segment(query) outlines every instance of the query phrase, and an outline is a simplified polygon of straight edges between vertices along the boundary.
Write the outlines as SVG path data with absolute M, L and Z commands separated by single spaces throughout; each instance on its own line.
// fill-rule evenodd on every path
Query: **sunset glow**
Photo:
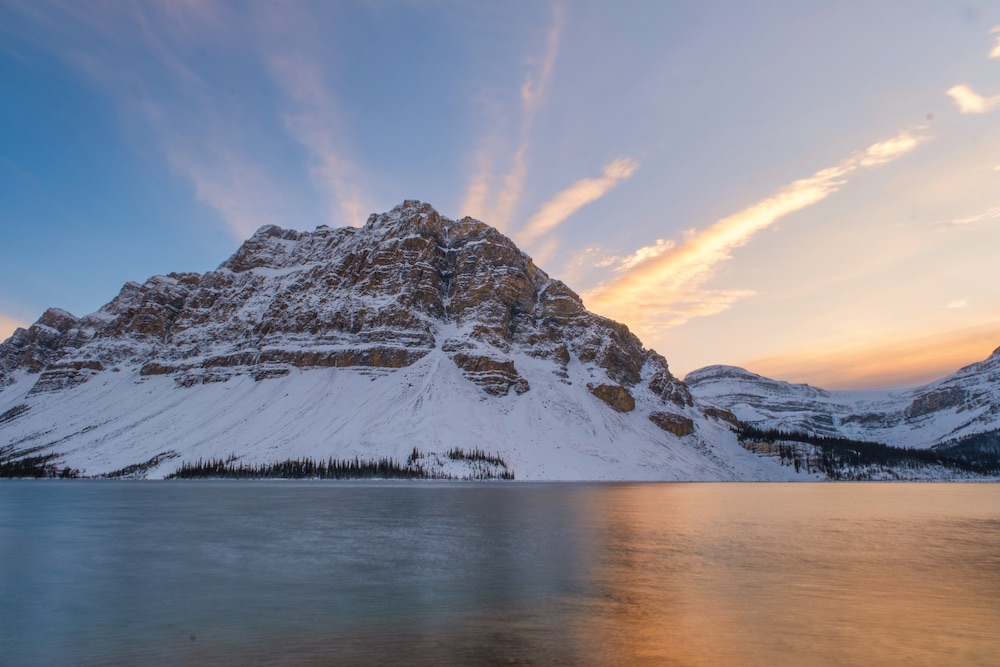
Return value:
M 609 5 L 597 1 L 532 3 L 204 2 L 89 3 L 0 0 L 0 74 L 5 82 L 0 139 L 0 339 L 56 306 L 84 316 L 112 299 L 124 283 L 159 273 L 212 270 L 264 223 L 299 229 L 354 225 L 411 197 L 427 201 L 448 217 L 475 216 L 507 234 L 545 270 L 580 294 L 589 309 L 623 322 L 666 358 L 679 376 L 707 364 L 735 364 L 767 376 L 832 387 L 889 385 L 927 381 L 983 358 L 1000 344 L 1000 294 L 995 255 L 1000 233 L 1000 7 L 908 3 L 757 6 L 727 1 Z

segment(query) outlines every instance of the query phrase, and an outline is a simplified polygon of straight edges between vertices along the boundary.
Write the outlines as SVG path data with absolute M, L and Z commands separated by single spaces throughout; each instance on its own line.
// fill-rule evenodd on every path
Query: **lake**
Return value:
M 199 481 L 12 480 L 0 482 L 0 663 L 13 665 L 354 664 L 473 665 L 996 665 L 1000 651 L 1000 484 L 667 484 Z

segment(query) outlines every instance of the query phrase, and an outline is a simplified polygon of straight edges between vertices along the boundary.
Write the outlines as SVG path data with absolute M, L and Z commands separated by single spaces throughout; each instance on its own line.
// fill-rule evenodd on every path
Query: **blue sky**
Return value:
M 450 218 L 471 214 L 510 234 L 547 271 L 582 294 L 588 307 L 628 324 L 681 374 L 707 363 L 733 363 L 779 377 L 837 387 L 922 381 L 987 355 L 1000 344 L 1000 274 L 994 258 L 1000 235 L 1000 7 L 991 2 L 480 2 L 55 2 L 0 0 L 0 336 L 34 320 L 50 305 L 83 315 L 102 306 L 125 282 L 168 271 L 210 271 L 262 223 L 305 229 L 355 224 L 410 197 L 428 201 Z

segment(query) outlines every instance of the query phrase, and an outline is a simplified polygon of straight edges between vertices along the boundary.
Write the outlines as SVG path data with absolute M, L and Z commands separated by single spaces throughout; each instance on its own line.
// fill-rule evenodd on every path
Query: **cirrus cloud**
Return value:
M 507 230 L 521 199 L 528 170 L 527 160 L 535 114 L 545 99 L 553 74 L 563 27 L 563 11 L 561 5 L 553 5 L 553 22 L 547 34 L 544 55 L 539 66 L 523 80 L 520 92 L 521 127 L 516 149 L 510 157 L 507 172 L 498 177 L 495 173 L 493 165 L 502 160 L 498 154 L 503 143 L 494 137 L 486 140 L 487 147 L 480 149 L 476 155 L 476 168 L 471 177 L 462 206 L 463 214 L 485 221 L 501 231 Z
M 516 238 L 521 245 L 530 245 L 553 230 L 568 218 L 585 206 L 601 198 L 617 185 L 631 177 L 639 166 L 638 161 L 628 158 L 619 158 L 605 165 L 602 175 L 598 177 L 580 179 L 545 203 L 541 207 L 528 221 Z
M 727 309 L 736 301 L 751 295 L 752 291 L 737 289 L 708 289 L 705 285 L 715 275 L 720 264 L 729 259 L 733 250 L 748 243 L 752 237 L 784 217 L 818 203 L 838 191 L 855 172 L 887 164 L 912 151 L 929 138 L 905 131 L 887 140 L 876 143 L 851 155 L 840 163 L 793 182 L 766 198 L 693 234 L 658 253 L 639 251 L 634 257 L 642 255 L 611 282 L 599 286 L 582 295 L 589 308 L 630 325 L 640 332 L 651 333 L 660 328 L 676 326 L 696 317 L 711 315 Z

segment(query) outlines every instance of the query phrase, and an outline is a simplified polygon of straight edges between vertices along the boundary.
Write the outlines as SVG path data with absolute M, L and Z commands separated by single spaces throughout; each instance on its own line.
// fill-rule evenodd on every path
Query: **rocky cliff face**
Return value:
M 35 325 L 0 346 L 0 381 L 9 384 L 18 371 L 43 372 L 37 389 L 46 391 L 87 381 L 91 372 L 138 363 L 142 375 L 169 375 L 181 386 L 226 380 L 236 375 L 251 375 L 259 380 L 286 374 L 292 368 L 341 367 L 398 368 L 411 365 L 435 348 L 442 348 L 470 379 L 492 395 L 505 395 L 512 388 L 521 393 L 530 390 L 508 355 L 515 349 L 552 362 L 555 372 L 564 374 L 571 357 L 600 369 L 623 389 L 646 380 L 665 401 L 681 406 L 692 404 L 685 386 L 670 374 L 665 359 L 643 347 L 625 326 L 588 312 L 574 292 L 536 267 L 511 241 L 484 223 L 468 218 L 456 222 L 441 216 L 429 205 L 411 200 L 387 213 L 371 216 L 362 229 L 321 227 L 310 233 L 264 226 L 213 273 L 157 275 L 141 285 L 129 282 L 115 299 L 93 315 L 78 320 L 63 311 L 49 310 Z
M 664 358 L 644 346 L 625 326 L 587 311 L 576 293 L 541 270 L 506 237 L 479 220 L 444 218 L 428 204 L 410 200 L 388 212 L 371 216 L 363 227 L 302 232 L 263 226 L 216 270 L 203 274 L 171 274 L 124 286 L 118 296 L 94 314 L 79 318 L 54 309 L 0 346 L 0 409 L 23 404 L 40 413 L 30 399 L 50 395 L 65 408 L 90 385 L 170 386 L 179 391 L 230 383 L 282 383 L 312 369 L 345 369 L 381 382 L 398 371 L 416 368 L 442 373 L 442 360 L 466 383 L 464 391 L 489 403 L 494 412 L 508 411 L 512 399 L 545 402 L 557 394 L 589 413 L 606 409 L 645 425 L 643 438 L 666 440 L 728 431 L 716 411 L 706 416 L 683 383 L 671 374 Z M 10 452 L 39 434 L 30 431 L 28 417 L 20 416 L 0 426 Z M 413 387 L 414 372 L 393 376 Z M 715 460 L 704 469 L 727 469 Z M 83 442 L 76 433 L 61 442 Z

